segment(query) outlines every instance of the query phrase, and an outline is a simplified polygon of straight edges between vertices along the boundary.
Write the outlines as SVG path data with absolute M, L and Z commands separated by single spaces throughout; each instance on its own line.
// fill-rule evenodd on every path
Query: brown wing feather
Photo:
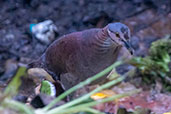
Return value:
M 74 72 L 74 70 L 78 70 L 80 69 L 75 69 L 79 67 L 79 61 L 82 61 L 80 55 L 83 52 L 80 52 L 80 49 L 83 47 L 87 47 L 88 45 L 87 43 L 83 44 L 80 42 L 86 42 L 95 36 L 95 33 L 100 29 L 90 29 L 81 32 L 77 32 L 66 35 L 60 38 L 51 44 L 48 49 L 47 48 L 45 59 L 46 57 L 46 65 L 48 69 L 56 73 L 57 74 L 69 72 Z

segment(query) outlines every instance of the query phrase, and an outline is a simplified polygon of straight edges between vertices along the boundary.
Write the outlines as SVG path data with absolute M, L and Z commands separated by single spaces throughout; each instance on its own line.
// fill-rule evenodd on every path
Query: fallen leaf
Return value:
M 104 90 L 98 93 L 93 94 L 91 97 L 92 99 L 97 100 L 102 99 L 108 97 L 110 97 L 117 94 L 113 91 L 111 90 Z

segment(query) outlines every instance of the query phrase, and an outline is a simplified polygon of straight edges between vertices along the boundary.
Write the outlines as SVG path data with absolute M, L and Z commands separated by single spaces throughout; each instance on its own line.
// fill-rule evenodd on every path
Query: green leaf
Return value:
M 17 72 L 16 74 L 10 83 L 9 83 L 4 92 L 4 94 L 9 95 L 11 97 L 15 96 L 18 92 L 19 87 L 21 84 L 21 77 L 25 75 L 26 69 L 26 67 L 20 67 Z
M 56 94 L 56 89 L 54 85 L 50 82 L 46 80 L 42 81 L 41 85 L 40 92 L 46 94 L 46 95 L 55 96 Z
M 169 54 L 166 52 L 165 53 L 162 57 L 164 58 L 162 58 L 165 63 L 169 63 L 171 61 L 170 58 Z

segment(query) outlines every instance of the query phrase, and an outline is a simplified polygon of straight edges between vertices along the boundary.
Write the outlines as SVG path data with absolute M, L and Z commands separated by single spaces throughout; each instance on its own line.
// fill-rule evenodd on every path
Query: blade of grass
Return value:
M 80 88 L 86 85 L 91 83 L 93 81 L 103 76 L 109 72 L 114 68 L 124 63 L 124 61 L 118 61 L 116 62 L 107 68 L 105 69 L 101 72 L 97 74 L 90 78 L 89 78 L 86 80 L 78 84 L 65 92 L 52 101 L 51 103 L 44 108 L 42 109 L 45 111 L 49 110 L 51 108 L 59 101 L 64 98 L 71 93 Z
M 17 72 L 16 74 L 10 83 L 9 83 L 4 92 L 4 94 L 10 96 L 10 97 L 14 96 L 18 93 L 18 89 L 21 84 L 21 82 L 20 78 L 25 75 L 26 67 L 20 67 Z
M 85 100 L 86 99 L 87 99 L 93 94 L 94 94 L 99 91 L 103 90 L 103 89 L 111 87 L 111 86 L 116 84 L 120 82 L 126 78 L 123 76 L 121 77 L 120 77 L 105 84 L 98 88 L 97 88 L 89 93 L 79 98 L 65 104 L 56 108 L 52 109 L 51 110 L 47 112 L 47 114 L 51 114 L 56 113 L 59 111 L 63 110 L 69 107 L 77 104 Z
M 70 113 L 68 114 L 75 113 L 82 111 L 87 108 L 94 106 L 98 104 L 107 102 L 115 100 L 121 98 L 132 95 L 133 94 L 140 92 L 142 90 L 136 89 L 138 90 L 131 91 L 126 93 L 120 94 L 107 98 L 101 100 L 93 101 L 88 103 L 82 104 L 80 104 L 76 106 L 68 108 L 64 110 L 59 110 L 61 111 L 48 113 L 46 114 L 66 114 Z
M 24 113 L 25 114 L 34 114 L 33 110 L 31 108 L 24 104 L 17 101 L 15 101 L 11 99 L 6 98 L 3 102 L 2 104 L 4 107 L 8 107 L 13 109 Z
M 73 109 L 67 109 L 67 111 L 64 111 L 63 113 L 63 111 L 59 113 L 55 113 L 58 114 L 69 114 L 67 113 L 72 114 L 73 114 L 81 112 L 89 112 L 93 114 L 106 114 L 104 113 L 99 111 L 92 108 L 88 108 L 84 107 L 85 108 Z
M 104 113 L 99 111 L 92 108 L 86 108 L 83 110 L 81 111 L 90 112 L 94 114 L 106 114 Z

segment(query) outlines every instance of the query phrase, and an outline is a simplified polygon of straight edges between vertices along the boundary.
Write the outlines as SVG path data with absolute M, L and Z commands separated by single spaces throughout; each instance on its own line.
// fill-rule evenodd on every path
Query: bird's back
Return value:
M 89 46 L 88 43 L 81 43 L 84 42 L 90 42 L 88 41 L 94 38 L 96 34 L 100 29 L 88 29 L 90 30 L 85 30 L 80 32 L 76 32 L 66 35 L 63 36 L 58 39 L 51 44 L 47 49 L 45 53 L 45 60 L 46 68 L 50 71 L 54 72 L 55 74 L 59 75 L 62 73 L 73 72 L 73 73 L 77 72 L 82 69 L 82 62 L 84 62 L 84 58 L 83 58 L 81 53 L 85 53 L 80 51 L 82 47 L 87 47 Z

